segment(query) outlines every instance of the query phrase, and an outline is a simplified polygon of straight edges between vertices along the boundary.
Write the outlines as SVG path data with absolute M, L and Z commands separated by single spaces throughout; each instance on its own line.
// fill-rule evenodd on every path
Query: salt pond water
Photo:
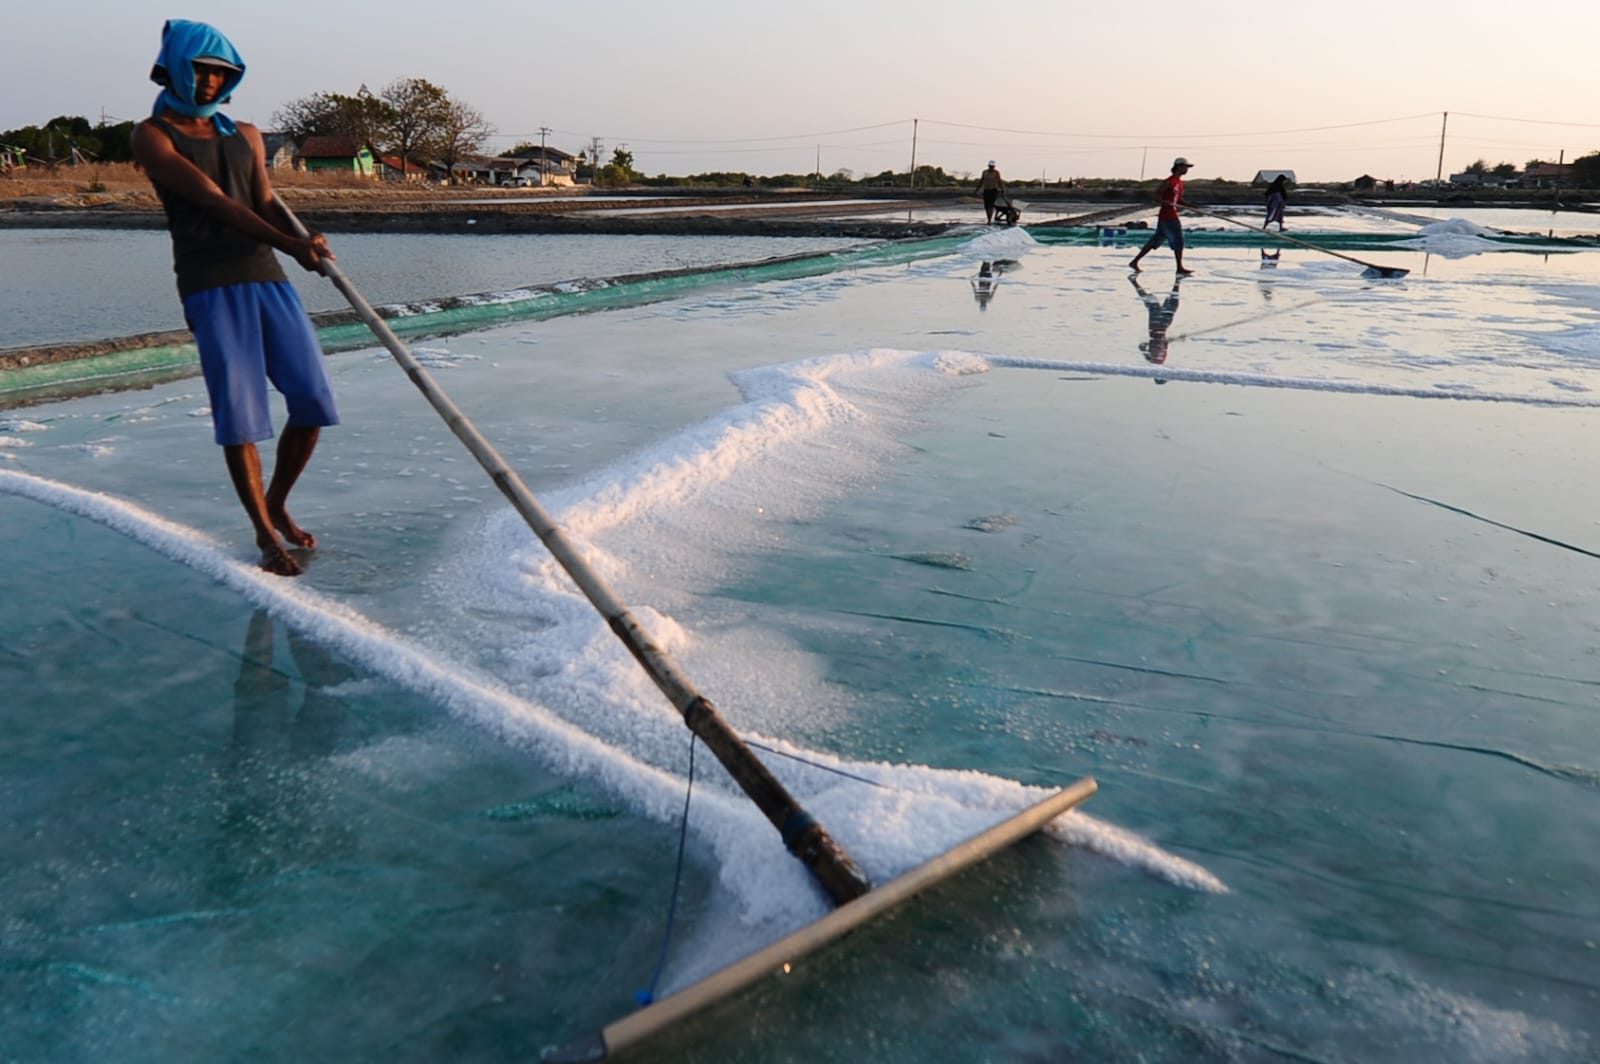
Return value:
M 1370 282 L 1346 262 L 1292 248 L 1194 247 L 1180 287 L 1158 252 L 1133 284 L 1126 246 L 1038 246 L 1022 231 L 990 234 L 931 258 L 793 279 L 696 287 L 647 306 L 515 324 L 418 344 L 420 356 L 696 680 L 875 879 L 887 879 L 1063 782 L 1094 774 L 1103 789 L 1079 814 L 666 1039 L 652 1057 L 677 1060 L 1592 1059 L 1600 1031 L 1600 732 L 1592 428 L 1600 398 L 1595 254 L 1498 253 L 1459 224 L 1368 255 L 1413 268 L 1405 281 Z M 10 549 L 0 580 L 1 713 L 0 1024 L 17 1059 L 300 1057 L 519 1060 L 621 1015 L 651 982 L 666 922 L 689 759 L 688 733 L 383 352 L 332 357 L 345 424 L 326 433 L 295 510 L 324 544 L 298 582 L 258 574 L 193 380 L 0 413 L 0 517 Z M 803 870 L 700 751 L 675 928 L 658 990 L 669 990 L 824 911 Z
M 342 270 L 361 281 L 365 295 L 376 304 L 399 303 L 585 278 L 698 267 L 853 246 L 859 242 L 828 238 L 536 236 L 497 234 L 469 237 L 429 235 L 339 234 L 333 240 Z M 0 290 L 0 348 L 83 340 L 185 328 L 170 269 L 170 238 L 163 231 L 0 228 L 0 263 L 5 263 L 5 285 Z M 287 272 L 310 311 L 344 309 L 344 299 L 329 283 L 288 263 Z

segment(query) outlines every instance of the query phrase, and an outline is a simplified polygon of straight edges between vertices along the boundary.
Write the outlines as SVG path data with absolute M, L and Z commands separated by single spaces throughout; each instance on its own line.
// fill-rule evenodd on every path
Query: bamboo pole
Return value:
M 331 259 L 320 259 L 320 271 L 330 279 L 490 477 L 673 705 L 780 833 L 787 848 L 811 871 L 837 906 L 870 892 L 871 882 L 824 829 L 799 804 L 729 726 L 708 698 L 699 693 L 666 652 L 584 559 L 517 474 L 423 368 L 409 350 Z M 279 199 L 278 204 L 301 237 L 310 235 L 296 215 Z
M 1181 208 L 1271 236 L 1276 239 L 1341 259 L 1359 265 L 1386 278 L 1394 278 L 1403 277 L 1410 272 L 1408 268 L 1378 265 L 1358 259 L 1343 253 L 1298 239 L 1281 232 L 1275 232 L 1264 228 L 1257 230 L 1255 226 L 1240 221 L 1218 212 L 1184 203 Z

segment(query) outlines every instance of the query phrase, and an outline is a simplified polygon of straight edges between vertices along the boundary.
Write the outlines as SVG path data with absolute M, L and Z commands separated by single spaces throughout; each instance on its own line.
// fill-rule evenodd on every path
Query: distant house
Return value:
M 537 185 L 574 185 L 577 167 L 581 158 L 552 147 L 539 148 L 535 147 L 509 157 L 516 164 L 515 175 Z
M 376 160 L 379 176 L 386 181 L 425 181 L 430 177 L 430 164 L 413 159 L 407 160 L 403 167 L 401 156 L 381 156 Z
M 1292 185 L 1297 181 L 1293 170 L 1258 170 L 1250 184 L 1262 186 L 1270 184 L 1281 175 Z
M 294 169 L 297 150 L 292 136 L 286 133 L 262 132 L 266 156 L 266 164 L 269 169 Z
M 375 173 L 375 161 L 369 149 L 348 136 L 314 136 L 308 138 L 300 147 L 298 158 L 299 169 L 309 172 L 348 172 L 371 176 Z
M 1493 188 L 1512 186 L 1519 183 L 1517 179 L 1492 172 L 1466 171 L 1450 175 L 1449 180 L 1450 185 L 1455 187 L 1470 188 L 1476 187 Z
M 1574 168 L 1572 164 L 1558 164 L 1540 163 L 1525 170 L 1522 180 L 1525 187 L 1546 188 L 1569 186 L 1572 182 Z
M 1368 174 L 1364 174 L 1352 181 L 1352 186 L 1355 191 L 1375 191 L 1377 184 L 1377 179 Z
M 504 185 L 517 177 L 517 163 L 512 159 L 475 156 L 462 159 L 451 165 L 450 178 L 452 184 Z

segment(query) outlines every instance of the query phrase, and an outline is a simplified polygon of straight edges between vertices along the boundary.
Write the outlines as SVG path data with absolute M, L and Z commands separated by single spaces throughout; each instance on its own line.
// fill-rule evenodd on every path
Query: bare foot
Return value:
M 274 542 L 270 545 L 263 545 L 260 566 L 266 572 L 282 576 L 297 576 L 303 574 L 303 567 L 279 544 Z
M 308 550 L 315 550 L 317 543 L 316 537 L 296 524 L 283 509 L 268 512 L 273 525 L 289 544 Z
M 1129 268 L 1136 273 L 1142 271 L 1137 258 L 1129 263 Z
M 1176 270 L 1177 275 L 1186 276 L 1193 275 L 1195 271 L 1181 267 Z

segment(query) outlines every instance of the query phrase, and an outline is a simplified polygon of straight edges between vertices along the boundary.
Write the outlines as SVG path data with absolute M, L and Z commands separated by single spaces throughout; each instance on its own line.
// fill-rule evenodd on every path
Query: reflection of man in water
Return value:
M 1144 303 L 1148 313 L 1148 340 L 1137 345 L 1146 360 L 1154 364 L 1162 364 L 1166 361 L 1169 343 L 1168 332 L 1179 305 L 1181 275 L 1175 278 L 1170 292 L 1164 299 L 1145 290 L 1140 284 L 1137 276 L 1130 275 L 1129 280 Z
M 983 261 L 978 274 L 972 282 L 974 296 L 980 310 L 986 310 L 988 304 L 993 298 L 997 289 L 998 277 L 992 261 Z
M 352 670 L 297 630 L 288 628 L 287 641 L 305 690 L 297 712 L 290 707 L 293 682 L 288 671 L 275 662 L 274 621 L 260 609 L 250 618 L 234 691 L 234 727 L 225 762 L 218 777 L 224 791 L 219 806 L 219 838 L 211 856 L 210 885 L 220 895 L 229 896 L 289 867 L 311 864 L 351 847 L 344 830 L 326 823 L 327 802 L 317 763 L 334 753 L 346 713 L 341 699 L 328 691 L 353 676 Z

